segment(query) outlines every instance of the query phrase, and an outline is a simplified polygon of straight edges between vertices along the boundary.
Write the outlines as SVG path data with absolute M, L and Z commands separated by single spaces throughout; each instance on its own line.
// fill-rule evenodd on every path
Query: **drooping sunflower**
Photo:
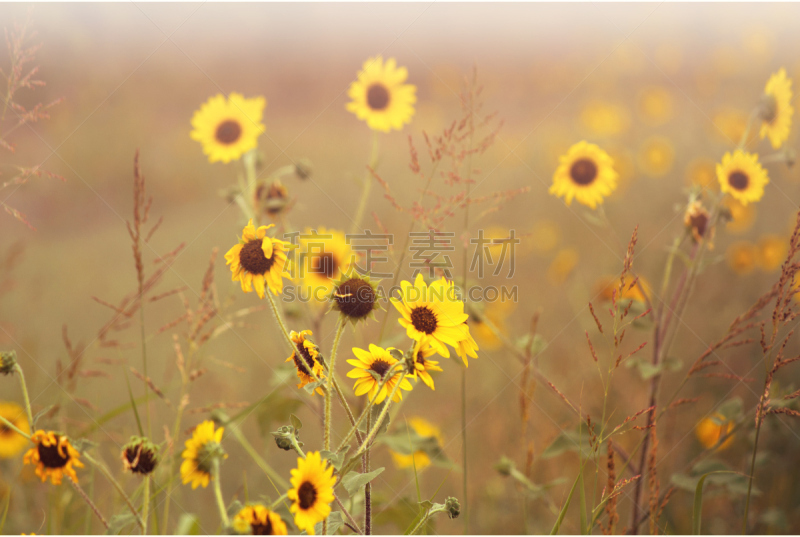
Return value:
M 314 303 L 321 304 L 326 303 L 336 281 L 349 272 L 351 267 L 356 261 L 356 257 L 349 245 L 343 232 L 336 230 L 321 227 L 316 230 L 308 228 L 299 236 L 299 249 L 296 259 L 299 266 L 295 272 L 303 281 L 307 293 Z
M 394 451 L 390 451 L 394 462 L 399 469 L 415 467 L 418 472 L 431 464 L 430 456 L 424 450 L 419 450 L 411 454 L 405 454 Z M 408 427 L 421 438 L 433 440 L 441 448 L 443 444 L 443 439 L 441 431 L 437 426 L 421 417 L 413 417 L 408 419 Z
M 259 504 L 244 506 L 233 518 L 232 525 L 237 534 L 264 535 L 287 535 L 287 529 L 286 525 L 278 514 Z
M 396 349 L 390 348 L 385 349 L 370 343 L 368 351 L 358 348 L 353 348 L 352 350 L 357 359 L 351 359 L 346 362 L 356 368 L 347 373 L 347 377 L 356 379 L 354 390 L 356 396 L 367 394 L 370 400 L 375 400 L 375 404 L 381 404 L 394 389 L 395 385 L 400 382 L 399 389 L 392 400 L 396 403 L 402 399 L 402 390 L 411 391 L 414 387 L 404 378 L 400 381 L 402 374 L 400 370 L 396 370 L 379 391 L 380 384 L 392 366 L 398 361 L 390 352 Z
M 560 163 L 553 177 L 553 183 L 549 190 L 550 194 L 564 198 L 565 202 L 569 207 L 573 199 L 593 209 L 599 204 L 603 204 L 603 199 L 612 193 L 617 188 L 618 173 L 614 170 L 612 158 L 596 145 L 582 141 L 570 147 L 566 154 L 560 157 Z
M 416 86 L 405 83 L 409 73 L 405 67 L 398 67 L 395 58 L 390 58 L 384 61 L 381 55 L 366 60 L 348 91 L 348 96 L 353 100 L 346 105 L 348 111 L 352 112 L 361 120 L 366 121 L 370 129 L 388 133 L 391 129 L 400 130 L 411 121 L 416 101 Z
M 714 415 L 703 419 L 695 428 L 695 433 L 698 440 L 705 449 L 715 448 L 722 438 L 730 433 L 734 427 L 734 422 L 726 419 L 721 413 L 715 413 Z M 726 438 L 718 447 L 720 451 L 728 448 L 734 439 L 732 435 Z
M 769 182 L 768 173 L 760 164 L 757 154 L 747 153 L 738 149 L 732 154 L 728 152 L 723 157 L 722 161 L 716 167 L 717 177 L 720 184 L 721 191 L 729 194 L 743 205 L 760 200 L 764 193 L 764 188 Z
M 124 469 L 129 471 L 134 474 L 145 476 L 152 473 L 157 467 L 159 462 L 158 449 L 149 439 L 135 436 L 122 448 L 121 455 Z
M 349 271 L 349 275 L 345 275 L 334 285 L 334 289 L 330 297 L 331 309 L 340 312 L 340 316 L 345 320 L 350 322 L 355 326 L 360 320 L 365 322 L 370 318 L 374 319 L 374 311 L 380 309 L 377 281 L 371 281 L 369 274 L 361 276 L 353 271 Z
M 791 80 L 787 76 L 785 68 L 781 68 L 778 72 L 771 75 L 765 87 L 760 114 L 762 122 L 760 130 L 760 138 L 769 137 L 773 149 L 778 149 L 789 137 L 792 116 L 794 109 L 791 103 L 792 97 Z
M 305 530 L 309 535 L 315 535 L 315 524 L 322 521 L 329 516 L 331 511 L 330 504 L 334 499 L 333 488 L 337 480 L 333 475 L 334 468 L 328 465 L 321 457 L 320 452 L 308 452 L 305 459 L 298 458 L 298 469 L 291 469 L 291 477 L 290 481 L 293 488 L 287 492 L 288 499 L 292 501 L 290 512 L 294 514 L 296 527 L 301 530 Z
M 324 368 L 319 359 L 319 348 L 311 341 L 307 337 L 313 334 L 310 330 L 304 330 L 299 333 L 292 331 L 290 336 L 296 348 L 286 362 L 293 362 L 297 371 L 297 377 L 301 380 L 297 387 L 302 388 L 315 381 L 312 372 L 317 378 L 321 379 L 325 378 Z M 325 395 L 321 387 L 317 387 L 315 392 L 321 395 Z
M 435 390 L 433 378 L 430 373 L 432 371 L 444 371 L 438 366 L 439 362 L 429 359 L 429 357 L 436 354 L 436 350 L 429 344 L 423 341 L 417 347 L 415 351 L 415 357 L 414 362 L 415 370 L 409 376 L 421 379 L 425 384 L 433 390 Z
M 52 431 L 37 430 L 31 437 L 31 441 L 36 445 L 28 451 L 23 458 L 24 464 L 29 464 L 35 466 L 35 473 L 44 483 L 49 477 L 53 485 L 60 485 L 64 475 L 76 482 L 78 478 L 74 468 L 83 468 L 84 464 L 79 459 L 80 455 L 72 445 L 67 437 Z
M 257 139 L 265 130 L 262 120 L 263 112 L 267 100 L 262 96 L 246 99 L 240 93 L 231 93 L 228 98 L 221 94 L 212 97 L 195 112 L 191 121 L 193 129 L 190 134 L 191 138 L 201 143 L 210 163 L 219 161 L 226 163 L 240 158 L 245 153 L 257 147 Z
M 401 282 L 401 296 L 390 299 L 401 315 L 399 322 L 406 330 L 409 338 L 420 341 L 424 338 L 442 356 L 449 358 L 451 354 L 445 345 L 457 347 L 461 341 L 467 338 L 468 332 L 462 326 L 469 316 L 464 312 L 464 305 L 455 292 L 454 283 L 443 278 L 427 285 L 422 275 L 418 274 L 413 285 L 405 280 Z
M 16 456 L 25 448 L 28 443 L 28 439 L 18 433 L 0 421 L 0 459 L 11 458 Z M 30 434 L 30 427 L 26 418 L 24 409 L 15 403 L 9 402 L 0 402 L 0 415 L 26 434 Z
M 283 289 L 284 269 L 290 244 L 284 241 L 266 236 L 266 231 L 275 225 L 255 227 L 252 218 L 243 230 L 240 243 L 231 248 L 225 255 L 226 263 L 230 265 L 232 273 L 232 281 L 240 281 L 243 292 L 251 292 L 254 287 L 259 298 L 264 298 L 265 287 L 269 288 L 275 295 L 279 295 Z
M 180 468 L 180 472 L 183 484 L 191 483 L 193 490 L 201 485 L 206 488 L 212 478 L 212 466 L 215 458 L 228 458 L 222 449 L 221 444 L 224 427 L 215 430 L 215 425 L 213 421 L 207 419 L 196 427 L 191 438 L 185 442 L 185 448 L 182 454 L 183 461 Z

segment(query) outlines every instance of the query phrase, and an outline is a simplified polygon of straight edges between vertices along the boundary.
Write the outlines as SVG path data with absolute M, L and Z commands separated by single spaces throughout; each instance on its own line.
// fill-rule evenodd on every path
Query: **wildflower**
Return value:
M 630 121 L 628 112 L 623 106 L 613 103 L 601 101 L 592 101 L 585 105 L 581 113 L 581 120 L 593 135 L 602 136 L 610 136 L 622 133 L 628 128 Z
M 529 242 L 536 253 L 542 255 L 549 253 L 557 247 L 561 240 L 561 231 L 557 223 L 551 220 L 544 220 L 535 222 L 531 229 L 530 240 L 522 242 L 524 244 Z
M 573 271 L 577 264 L 579 258 L 579 254 L 577 250 L 573 248 L 566 248 L 558 251 L 558 252 L 548 268 L 547 277 L 550 282 L 557 285 L 563 284 Z
M 445 502 L 445 507 L 448 513 L 449 519 L 455 519 L 459 517 L 460 513 L 460 504 L 456 497 L 448 497 Z
M 439 362 L 428 358 L 436 353 L 435 349 L 427 343 L 420 343 L 414 351 L 414 371 L 409 376 L 420 379 L 429 387 L 433 390 L 435 389 L 433 379 L 429 371 L 444 371 L 438 366 Z
M 376 284 L 370 281 L 369 275 L 360 276 L 356 273 L 351 276 L 343 276 L 340 281 L 336 283 L 335 288 L 331 295 L 331 309 L 339 311 L 341 315 L 355 325 L 360 319 L 365 321 L 370 317 L 374 319 L 373 311 L 379 309 L 378 294 Z
M 213 421 L 207 419 L 196 427 L 190 439 L 185 442 L 185 448 L 181 455 L 184 460 L 181 465 L 180 472 L 183 484 L 192 483 L 192 490 L 201 485 L 207 487 L 212 477 L 212 466 L 215 459 L 228 458 L 221 446 L 221 443 L 224 427 L 215 430 L 215 425 Z
M 594 293 L 599 295 L 600 299 L 606 301 L 611 301 L 615 292 L 617 293 L 616 300 L 632 300 L 637 302 L 644 303 L 650 295 L 651 291 L 649 283 L 641 276 L 634 285 L 632 279 L 627 278 L 625 283 L 621 292 L 619 290 L 620 277 L 612 275 L 604 275 L 595 282 Z
M 16 351 L 12 350 L 13 351 L 0 352 L 0 374 L 4 375 L 8 375 L 13 373 L 15 369 L 17 361 L 17 356 Z
M 713 120 L 714 127 L 713 134 L 718 135 L 727 142 L 737 144 L 742 138 L 747 128 L 748 120 L 748 114 L 744 111 L 738 109 L 728 108 L 724 108 L 715 113 Z
M 754 205 L 744 205 L 732 197 L 725 197 L 722 202 L 724 212 L 722 214 L 727 219 L 726 228 L 727 231 L 734 234 L 741 234 L 751 228 L 756 218 L 756 209 Z
M 560 156 L 559 165 L 553 177 L 553 183 L 549 190 L 550 194 L 564 198 L 565 202 L 569 207 L 574 197 L 580 203 L 593 209 L 617 188 L 618 175 L 613 166 L 613 161 L 610 156 L 596 145 L 582 141 L 570 147 L 565 155 Z
M 294 363 L 300 383 L 296 386 L 300 389 L 315 381 L 314 374 L 318 380 L 325 377 L 323 366 L 319 358 L 319 348 L 311 341 L 307 337 L 313 334 L 310 330 L 304 330 L 299 333 L 292 331 L 290 335 L 296 349 L 286 361 Z M 321 387 L 317 387 L 315 391 L 321 395 L 325 395 Z
M 758 241 L 758 251 L 757 264 L 765 271 L 770 272 L 780 268 L 786 257 L 788 246 L 788 240 L 776 235 L 765 235 Z
M 716 177 L 715 164 L 712 160 L 705 158 L 699 158 L 690 162 L 687 171 L 687 177 L 689 185 L 696 185 L 706 189 L 710 189 L 714 187 Z
M 673 117 L 673 103 L 671 94 L 666 88 L 654 86 L 644 89 L 640 94 L 638 100 L 638 111 L 641 118 L 648 124 L 652 126 L 657 126 L 668 122 Z
M 764 188 L 769 182 L 768 174 L 759 162 L 757 154 L 747 153 L 737 149 L 733 154 L 727 152 L 723 157 L 722 161 L 716 168 L 718 181 L 722 192 L 729 194 L 745 206 L 750 202 L 758 202 L 764 194 Z
M 443 441 L 441 430 L 435 425 L 423 418 L 419 417 L 412 417 L 407 420 L 410 429 L 417 435 L 423 439 L 431 439 L 434 443 L 441 448 Z M 396 466 L 401 469 L 408 468 L 414 466 L 418 472 L 431 464 L 431 460 L 428 454 L 424 450 L 419 450 L 414 453 L 409 455 L 391 451 L 392 458 Z
M 456 348 L 457 355 L 462 358 L 464 365 L 468 368 L 468 356 L 476 359 L 478 358 L 477 351 L 479 348 L 475 340 L 471 335 L 466 320 L 461 327 L 465 335 L 465 338 L 461 340 Z
M 232 273 L 232 281 L 240 281 L 243 292 L 251 292 L 254 287 L 259 297 L 263 299 L 266 286 L 276 295 L 280 294 L 283 289 L 283 272 L 290 243 L 266 236 L 266 231 L 275 225 L 255 227 L 251 218 L 249 223 L 243 230 L 240 243 L 231 248 L 225 255 L 226 263 L 230 265 Z
M 745 275 L 751 273 L 755 267 L 758 254 L 758 250 L 755 245 L 747 241 L 739 241 L 730 245 L 726 253 L 727 261 L 731 269 L 738 275 Z
M 287 529 L 286 525 L 278 514 L 259 504 L 244 506 L 233 518 L 232 525 L 237 534 L 265 535 L 287 535 Z
M 674 160 L 674 150 L 672 144 L 667 138 L 657 136 L 646 139 L 641 148 L 639 156 L 639 164 L 642 170 L 648 175 L 652 177 L 660 177 L 668 173 L 672 168 Z
M 717 446 L 721 438 L 731 432 L 734 427 L 734 422 L 727 420 L 721 413 L 715 413 L 713 416 L 704 418 L 695 428 L 696 437 L 704 448 L 709 449 Z M 723 450 L 729 447 L 733 440 L 733 436 L 728 436 L 723 443 L 719 445 L 718 450 Z
M 394 389 L 395 385 L 400 382 L 400 389 L 395 393 L 393 401 L 398 403 L 402 398 L 402 390 L 411 391 L 413 387 L 404 377 L 401 382 L 402 370 L 396 369 L 382 387 L 379 386 L 389 371 L 398 361 L 392 354 L 393 348 L 386 349 L 370 344 L 369 351 L 354 347 L 352 350 L 357 359 L 346 360 L 350 364 L 356 368 L 347 373 L 348 378 L 357 379 L 354 386 L 355 396 L 361 396 L 367 393 L 370 400 L 375 399 L 375 404 L 381 404 Z
M 495 328 L 502 333 L 507 332 L 506 321 L 516 305 L 510 300 L 504 299 L 488 302 L 481 309 L 476 306 L 471 306 L 481 311 L 471 311 L 470 320 L 471 330 L 481 343 L 481 345 L 489 349 L 495 349 L 501 347 L 501 342 L 494 330 L 491 328 Z M 495 326 L 490 327 L 489 323 Z
M 391 129 L 400 130 L 410 122 L 415 110 L 413 106 L 416 102 L 416 85 L 405 84 L 408 74 L 406 67 L 397 67 L 395 58 L 388 58 L 385 63 L 381 55 L 367 59 L 358 73 L 357 80 L 352 83 L 347 94 L 353 100 L 346 105 L 348 111 L 352 112 L 361 120 L 366 121 L 370 129 L 388 133 Z
M 291 470 L 291 477 L 290 481 L 293 488 L 287 492 L 287 497 L 292 501 L 290 512 L 294 514 L 295 525 L 301 530 L 305 530 L 310 536 L 315 533 L 315 524 L 324 520 L 329 516 L 331 511 L 330 504 L 334 499 L 333 488 L 337 480 L 333 475 L 334 468 L 326 465 L 319 452 L 308 452 L 305 459 L 298 458 L 298 468 Z
M 147 439 L 133 436 L 130 440 L 123 448 L 121 454 L 124 468 L 132 473 L 143 475 L 147 475 L 153 472 L 157 466 L 159 461 L 158 454 L 158 448 Z
M 349 272 L 356 259 L 344 235 L 341 231 L 321 227 L 317 230 L 307 229 L 299 236 L 300 249 L 297 261 L 300 269 L 299 274 L 307 284 L 310 295 L 318 302 L 326 301 L 334 287 L 334 282 Z
M 759 111 L 759 116 L 762 121 L 760 132 L 761 140 L 768 136 L 773 149 L 778 149 L 788 138 L 790 132 L 791 120 L 794 110 L 791 104 L 792 97 L 791 80 L 787 76 L 785 68 L 781 68 L 778 72 L 771 75 L 765 87 L 764 94 Z
M 37 430 L 31 437 L 31 441 L 36 445 L 28 451 L 23 458 L 24 464 L 29 464 L 35 466 L 35 473 L 44 483 L 49 477 L 53 485 L 60 485 L 64 475 L 76 482 L 78 478 L 74 468 L 83 468 L 84 464 L 79 459 L 80 455 L 66 436 L 50 431 Z
M 710 216 L 707 210 L 703 206 L 701 201 L 693 201 L 688 207 L 684 215 L 684 225 L 691 234 L 695 242 L 700 242 L 704 237 L 708 228 Z
M 200 142 L 211 163 L 219 161 L 226 163 L 240 158 L 245 153 L 257 147 L 257 138 L 266 130 L 261 122 L 266 101 L 264 97 L 245 99 L 241 94 L 231 93 L 228 98 L 221 94 L 212 97 L 195 112 L 191 121 L 193 129 L 190 134 L 191 138 Z
M 417 341 L 425 338 L 436 351 L 443 356 L 449 358 L 450 354 L 445 344 L 455 347 L 469 334 L 461 325 L 469 318 L 464 311 L 464 305 L 456 295 L 453 282 L 448 282 L 444 277 L 427 286 L 422 275 L 418 274 L 413 285 L 405 280 L 401 282 L 401 298 L 392 297 L 391 301 L 401 315 L 399 322 L 407 331 L 408 337 Z
M 12 458 L 19 454 L 27 445 L 28 439 L 18 433 L 9 427 L 4 423 L 0 421 L 0 459 Z M 26 434 L 30 434 L 30 426 L 26 417 L 24 409 L 15 403 L 9 402 L 0 402 L 0 417 L 2 417 Z

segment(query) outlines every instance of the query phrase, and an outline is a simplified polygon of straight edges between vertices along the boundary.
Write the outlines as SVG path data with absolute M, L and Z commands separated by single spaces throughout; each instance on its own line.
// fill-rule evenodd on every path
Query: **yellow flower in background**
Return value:
M 544 219 L 536 222 L 532 226 L 529 239 L 523 239 L 522 244 L 530 244 L 532 249 L 539 255 L 547 254 L 554 250 L 560 243 L 562 235 L 561 230 L 556 222 L 548 219 Z
M 638 158 L 639 166 L 644 173 L 652 177 L 661 177 L 672 170 L 675 154 L 672 144 L 667 138 L 656 136 L 646 139 L 640 149 Z
M 263 299 L 265 295 L 265 288 L 268 287 L 275 295 L 279 295 L 283 289 L 283 275 L 290 243 L 266 236 L 266 231 L 275 225 L 255 227 L 251 218 L 243 230 L 240 243 L 231 248 L 225 255 L 226 264 L 230 265 L 232 273 L 232 281 L 240 281 L 243 292 L 251 292 L 254 287 L 259 298 Z
M 774 271 L 781 267 L 786 258 L 788 250 L 788 239 L 775 235 L 765 235 L 758 241 L 758 257 L 757 262 L 761 269 L 768 272 Z
M 620 280 L 619 276 L 611 275 L 604 275 L 596 281 L 593 291 L 595 295 L 599 295 L 600 299 L 606 301 L 611 301 L 615 291 L 618 293 L 617 300 L 632 300 L 644 303 L 651 293 L 651 288 L 648 282 L 644 278 L 640 277 L 636 285 L 630 286 L 634 281 L 631 277 L 626 278 L 625 284 L 620 294 L 619 291 L 619 284 Z
M 287 492 L 287 497 L 292 503 L 289 509 L 294 516 L 295 524 L 299 530 L 304 531 L 310 535 L 315 535 L 315 525 L 325 520 L 331 513 L 330 503 L 334 502 L 334 494 L 333 489 L 337 479 L 333 475 L 334 468 L 322 459 L 319 452 L 308 452 L 305 459 L 298 458 L 298 469 L 292 469 L 290 482 L 293 488 Z
M 12 458 L 18 455 L 28 444 L 29 440 L 1 422 L 0 423 L 0 459 Z M 24 409 L 15 403 L 11 402 L 0 402 L 0 416 L 4 418 L 26 434 L 30 434 L 30 427 Z
M 734 422 L 727 420 L 721 413 L 715 413 L 713 416 L 705 418 L 696 426 L 695 433 L 698 440 L 704 448 L 709 449 L 717 446 L 721 438 L 731 432 L 734 427 Z M 733 441 L 733 435 L 727 437 L 724 441 L 718 448 L 719 451 L 727 449 Z
M 646 88 L 640 92 L 638 97 L 637 108 L 640 118 L 646 123 L 652 126 L 657 126 L 662 125 L 671 120 L 674 114 L 673 107 L 673 99 L 671 94 L 666 88 L 658 86 L 655 86 Z
M 756 207 L 752 204 L 748 205 L 744 205 L 732 197 L 727 197 L 723 199 L 722 204 L 725 208 L 730 218 L 726 224 L 726 229 L 729 233 L 736 234 L 740 234 L 750 229 L 755 221 L 756 217 Z M 793 221 L 792 227 L 795 225 Z
M 227 458 L 227 454 L 222 451 L 221 443 L 224 427 L 215 430 L 215 425 L 213 421 L 207 420 L 197 426 L 193 432 L 192 437 L 185 442 L 185 448 L 181 455 L 183 461 L 180 468 L 180 472 L 183 484 L 191 483 L 192 489 L 196 489 L 200 484 L 205 489 L 212 478 L 212 466 L 215 458 Z
M 747 113 L 738 109 L 728 108 L 724 108 L 715 113 L 713 120 L 713 134 L 717 135 L 730 144 L 738 144 L 742 138 L 746 130 L 749 119 Z
M 365 61 L 357 76 L 357 80 L 352 83 L 347 94 L 353 100 L 346 105 L 348 111 L 352 112 L 361 120 L 366 121 L 370 129 L 383 132 L 402 129 L 404 125 L 410 123 L 416 101 L 416 86 L 405 83 L 409 73 L 405 67 L 398 67 L 394 58 L 390 58 L 385 61 L 380 55 Z
M 228 98 L 221 94 L 212 97 L 195 112 L 191 121 L 193 129 L 190 134 L 191 138 L 201 143 L 210 163 L 219 161 L 226 163 L 240 158 L 245 153 L 257 147 L 257 139 L 265 130 L 262 120 L 263 112 L 267 100 L 263 97 L 245 99 L 240 93 L 231 93 Z
M 577 264 L 579 258 L 579 254 L 577 250 L 573 248 L 567 248 L 559 251 L 556 255 L 548 269 L 547 274 L 548 279 L 552 284 L 560 285 L 564 283 L 573 271 Z
M 749 241 L 737 241 L 729 246 L 726 255 L 727 261 L 729 266 L 736 274 L 741 275 L 750 274 L 755 268 L 759 252 L 757 247 Z
M 574 198 L 580 203 L 593 209 L 615 190 L 617 186 L 618 175 L 613 166 L 613 161 L 610 156 L 596 145 L 582 141 L 570 147 L 566 154 L 561 156 L 559 165 L 555 172 L 552 185 L 549 190 L 550 194 L 563 198 L 568 207 Z
M 487 319 L 502 334 L 506 334 L 507 330 L 506 321 L 515 308 L 515 303 L 510 300 L 497 300 L 492 302 L 488 302 L 480 313 L 480 315 L 473 315 L 470 320 L 472 331 L 484 347 L 488 349 L 497 349 L 502 345 L 501 341 L 486 321 Z
M 287 529 L 286 525 L 278 514 L 271 511 L 263 505 L 256 504 L 243 507 L 232 519 L 232 525 L 237 534 L 265 535 L 287 535 Z
M 635 160 L 633 154 L 624 143 L 608 147 L 608 152 L 614 164 L 614 168 L 618 175 L 617 182 L 617 186 L 613 194 L 616 197 L 621 197 L 630 187 L 636 177 L 636 169 Z
M 347 373 L 347 377 L 356 379 L 354 390 L 356 396 L 368 395 L 369 400 L 375 399 L 375 404 L 380 404 L 389 396 L 399 381 L 400 385 L 392 400 L 396 403 L 402 399 L 402 390 L 410 391 L 414 388 L 405 377 L 400 383 L 402 373 L 398 368 L 381 388 L 380 384 L 393 365 L 399 361 L 392 356 L 393 347 L 385 349 L 370 343 L 368 351 L 354 347 L 352 350 L 357 359 L 351 359 L 346 362 L 356 368 Z
M 716 168 L 718 181 L 722 192 L 727 193 L 745 206 L 750 202 L 758 202 L 763 196 L 765 187 L 769 182 L 767 171 L 761 166 L 757 154 L 747 153 L 737 149 L 733 154 L 727 152 L 723 157 L 722 161 Z
M 299 238 L 299 249 L 296 257 L 299 264 L 297 275 L 301 277 L 315 303 L 328 303 L 328 298 L 335 286 L 335 281 L 340 279 L 344 274 L 348 274 L 352 265 L 356 263 L 356 257 L 349 245 L 343 232 L 337 230 L 321 227 L 317 229 L 306 228 Z
M 83 468 L 84 464 L 80 460 L 80 455 L 74 448 L 67 437 L 52 431 L 37 430 L 31 437 L 31 441 L 36 445 L 25 454 L 23 459 L 24 464 L 35 466 L 35 473 L 44 482 L 49 478 L 54 485 L 60 485 L 64 475 L 76 482 L 79 481 L 74 468 Z
M 711 189 L 715 187 L 716 183 L 716 163 L 711 159 L 699 157 L 691 161 L 687 167 L 686 172 L 687 185 L 696 185 L 706 189 Z
M 743 39 L 744 48 L 751 60 L 762 64 L 767 62 L 774 56 L 775 48 L 775 41 L 774 32 L 769 28 L 765 26 L 759 26 L 750 29 Z
M 394 451 L 390 451 L 393 460 L 396 466 L 401 469 L 410 468 L 415 468 L 419 471 L 427 467 L 431 464 L 431 459 L 425 451 L 420 450 L 412 454 L 406 455 Z M 437 445 L 441 448 L 443 444 L 443 438 L 440 429 L 432 423 L 421 417 L 411 417 L 407 421 L 409 428 L 420 437 L 424 439 L 435 439 Z
M 762 123 L 759 134 L 761 139 L 768 137 L 774 149 L 778 149 L 789 137 L 792 116 L 794 111 L 792 104 L 792 81 L 787 76 L 785 68 L 781 68 L 778 72 L 773 74 L 769 79 L 765 88 L 760 110 L 760 116 Z
M 324 368 L 319 359 L 319 348 L 311 341 L 307 337 L 313 334 L 310 330 L 305 330 L 298 333 L 292 330 L 290 337 L 295 347 L 295 349 L 290 357 L 285 361 L 294 363 L 300 383 L 296 386 L 300 389 L 315 381 L 313 374 L 319 379 L 325 378 Z M 320 386 L 314 391 L 320 395 L 324 395 L 324 392 Z
M 464 311 L 464 304 L 456 294 L 453 282 L 442 278 L 427 285 L 422 275 L 418 274 L 413 285 L 407 281 L 402 281 L 400 298 L 392 297 L 391 302 L 401 314 L 398 323 L 406 329 L 408 337 L 421 342 L 423 338 L 442 356 L 449 358 L 450 353 L 446 346 L 458 347 L 459 343 L 470 335 L 465 323 L 469 317 Z
M 581 120 L 588 129 L 590 134 L 602 137 L 616 135 L 626 131 L 630 125 L 629 115 L 626 109 L 621 105 L 604 101 L 594 100 L 586 104 L 581 113 Z
M 430 359 L 429 357 L 436 354 L 436 350 L 431 345 L 424 342 L 424 339 L 417 347 L 414 361 L 415 371 L 408 376 L 421 379 L 428 387 L 435 391 L 433 378 L 430 374 L 431 371 L 444 371 L 438 366 L 439 362 Z

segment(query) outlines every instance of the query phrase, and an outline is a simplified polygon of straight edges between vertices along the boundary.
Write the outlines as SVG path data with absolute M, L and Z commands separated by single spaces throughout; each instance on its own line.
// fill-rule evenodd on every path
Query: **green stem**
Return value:
M 407 373 L 404 370 L 394 387 L 390 395 L 387 397 L 386 402 L 374 425 L 365 438 L 357 452 L 355 453 L 354 458 L 360 456 L 370 446 L 382 424 L 388 412 L 394 397 L 405 377 Z
M 247 439 L 237 426 L 233 424 L 229 429 L 237 440 L 265 474 L 271 480 L 278 484 L 275 490 L 291 488 L 287 481 L 266 462 Z
M 19 380 L 22 393 L 26 409 L 28 420 L 31 428 L 34 427 L 32 411 L 29 396 L 23 371 L 21 367 L 18 362 L 15 365 L 15 369 L 19 376 Z
M 220 467 L 219 458 L 215 456 L 212 466 L 212 479 L 214 483 L 214 492 L 215 498 L 220 514 L 223 530 L 227 529 L 230 525 L 228 516 L 221 490 L 220 477 Z
M 144 487 L 143 494 L 142 519 L 141 519 L 142 535 L 147 535 L 147 529 L 149 513 L 150 493 L 150 482 L 151 476 L 147 475 L 144 480 L 143 487 Z
M 364 183 L 362 186 L 362 191 L 355 217 L 351 229 L 351 233 L 357 233 L 364 215 L 372 184 L 372 173 L 368 170 L 365 176 Z M 373 170 L 376 168 L 378 160 L 378 132 L 373 130 L 372 147 L 369 167 Z
M 364 533 L 367 535 L 371 535 L 372 529 L 372 508 L 371 483 L 367 482 L 365 486 L 365 519 L 364 526 L 365 528 Z M 362 473 L 367 475 L 370 471 L 370 454 L 371 450 L 367 446 L 363 459 L 363 468 Z M 369 431 L 371 427 L 371 416 L 368 414 L 366 428 Z
M 757 421 L 752 455 L 748 482 L 748 486 L 744 511 L 742 527 L 742 533 L 743 535 L 747 533 L 747 529 L 749 510 L 751 499 L 752 487 L 754 479 L 754 475 L 760 431 L 763 420 L 762 411 L 763 405 L 761 402 L 756 409 L 757 415 Z
M 110 530 L 110 526 L 105 518 L 94 503 L 80 486 L 76 480 L 69 478 L 68 480 L 71 484 L 80 497 L 84 500 L 104 526 L 106 530 Z
M 446 507 L 440 507 L 440 508 L 429 510 L 425 515 L 415 527 L 411 530 L 410 534 L 412 535 L 416 534 L 433 515 L 437 513 L 446 511 Z
M 113 476 L 106 466 L 87 453 L 83 453 L 84 458 L 90 462 L 95 467 L 104 475 L 123 499 L 129 509 L 136 519 L 144 534 L 146 531 L 146 525 L 135 508 L 131 500 L 117 480 Z
M 4 417 L 0 416 L 0 423 L 17 433 L 21 435 L 30 440 L 31 439 L 30 435 L 24 432 L 18 428 L 11 422 Z
M 274 299 L 270 291 L 266 290 L 265 294 L 269 300 L 274 316 L 281 330 L 283 335 L 293 352 L 295 350 L 295 346 L 292 340 L 289 332 L 278 309 Z
M 329 360 L 328 369 L 327 388 L 325 394 L 325 409 L 324 432 L 324 450 L 330 450 L 331 423 L 332 415 L 333 377 L 335 373 L 335 363 L 336 355 L 346 321 L 340 317 Z

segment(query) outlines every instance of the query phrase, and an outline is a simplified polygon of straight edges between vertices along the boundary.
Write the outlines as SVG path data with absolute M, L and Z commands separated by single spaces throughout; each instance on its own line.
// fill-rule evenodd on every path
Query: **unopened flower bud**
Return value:
M 445 506 L 448 512 L 448 516 L 452 519 L 456 519 L 460 514 L 460 504 L 456 497 L 448 497 L 445 502 Z
M 16 357 L 17 359 L 16 351 L 12 350 L 7 352 L 0 352 L 0 374 L 7 375 L 11 374 L 14 370 L 17 362 Z

